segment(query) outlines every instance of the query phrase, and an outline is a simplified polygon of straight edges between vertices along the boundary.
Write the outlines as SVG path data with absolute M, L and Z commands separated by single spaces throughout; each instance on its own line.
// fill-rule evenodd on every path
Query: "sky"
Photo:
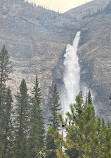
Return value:
M 51 10 L 62 12 L 62 13 L 67 11 L 71 9 L 72 8 L 76 7 L 92 0 L 27 0 L 30 2 L 34 2 L 38 5 L 41 5 L 47 7 L 49 9 L 53 9 Z

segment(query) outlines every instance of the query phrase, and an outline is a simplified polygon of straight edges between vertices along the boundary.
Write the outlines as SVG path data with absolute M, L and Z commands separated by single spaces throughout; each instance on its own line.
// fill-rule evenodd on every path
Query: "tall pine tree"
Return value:
M 4 97 L 5 85 L 6 82 L 9 78 L 9 74 L 11 73 L 12 69 L 11 62 L 9 60 L 9 56 L 8 52 L 5 47 L 5 45 L 4 45 L 0 53 L 0 107 L 1 109 L 3 105 L 2 106 Z M 3 109 L 0 110 L 1 111 Z
M 4 156 L 2 157 L 7 158 L 12 158 L 13 154 L 13 134 L 12 119 L 12 96 L 10 88 L 7 89 L 7 90 L 5 102 L 4 115 L 4 122 L 3 120 L 4 126 L 4 144 L 5 142 L 4 150 L 4 155 L 3 153 Z
M 92 104 L 92 100 L 91 91 L 89 90 L 87 98 L 87 104 Z
M 61 110 L 60 105 L 60 100 L 59 95 L 57 91 L 57 86 L 55 83 L 54 88 L 52 94 L 52 96 L 50 100 L 50 109 L 51 115 L 49 120 L 50 128 L 51 126 L 54 130 L 58 130 L 59 126 L 58 114 L 60 111 Z M 56 158 L 57 158 L 56 152 L 57 146 L 55 144 L 54 139 L 51 134 L 49 130 L 48 129 L 46 140 L 46 146 L 47 154 L 47 158 L 53 158 L 51 157 Z
M 61 109 L 60 105 L 60 101 L 59 94 L 57 90 L 57 86 L 55 83 L 54 87 L 51 99 L 50 100 L 50 109 L 51 115 L 49 120 L 51 127 L 53 127 L 54 130 L 58 130 L 59 126 L 59 124 L 58 113 L 59 113 Z
M 29 136 L 30 120 L 30 112 L 29 95 L 27 93 L 28 90 L 26 84 L 25 80 L 23 79 L 20 85 L 19 90 L 20 91 L 16 96 L 16 111 L 15 128 L 15 140 L 16 144 L 15 155 L 16 158 L 26 158 L 28 157 L 27 153 L 28 155 L 28 140 Z
M 44 152 L 44 146 L 45 132 L 44 123 L 43 112 L 41 106 L 41 98 L 42 100 L 41 93 L 41 88 L 40 90 L 39 85 L 37 75 L 36 76 L 35 84 L 32 94 L 33 94 L 32 103 L 32 109 L 31 120 L 30 137 L 30 142 L 29 140 L 30 148 L 30 157 L 37 158 L 41 155 L 39 154 Z
M 5 45 L 4 45 L 0 53 L 0 158 L 3 157 L 4 157 L 4 150 L 6 142 L 3 140 L 6 138 L 4 138 L 6 134 L 6 132 L 5 134 L 6 130 L 4 122 L 5 116 L 5 112 L 4 114 L 6 107 L 5 108 L 6 104 L 5 103 L 7 90 L 6 87 L 6 81 L 8 81 L 9 77 L 7 76 L 11 73 L 12 69 L 11 62 L 9 60 L 9 56 L 8 52 L 5 47 Z

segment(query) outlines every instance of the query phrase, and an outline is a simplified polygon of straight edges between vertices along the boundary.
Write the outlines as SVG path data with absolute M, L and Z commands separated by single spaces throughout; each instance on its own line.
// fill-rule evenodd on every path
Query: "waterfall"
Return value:
M 67 45 L 66 52 L 64 56 L 65 60 L 64 58 L 64 63 L 63 63 L 65 68 L 64 77 L 63 75 L 63 80 L 65 88 L 65 91 L 62 92 L 61 97 L 61 102 L 64 115 L 65 115 L 65 113 L 69 111 L 69 105 L 75 102 L 75 98 L 78 94 L 80 91 L 80 67 L 77 54 L 76 55 L 77 51 L 80 38 L 80 32 L 77 32 L 77 33 L 74 40 L 73 45 L 69 45 L 69 44 Z

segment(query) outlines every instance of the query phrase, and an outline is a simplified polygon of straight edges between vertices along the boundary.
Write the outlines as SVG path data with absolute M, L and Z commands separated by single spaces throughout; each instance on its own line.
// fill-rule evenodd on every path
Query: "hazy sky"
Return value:
M 92 1 L 90 0 L 27 0 L 30 2 L 36 2 L 37 4 L 45 6 L 49 8 L 50 9 L 57 11 L 64 12 L 70 9 L 78 6 L 87 2 Z

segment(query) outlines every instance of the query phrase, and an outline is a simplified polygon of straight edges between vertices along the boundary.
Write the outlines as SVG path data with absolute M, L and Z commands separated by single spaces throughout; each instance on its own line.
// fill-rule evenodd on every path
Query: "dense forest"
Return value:
M 60 100 L 56 84 L 54 85 L 51 98 L 49 103 L 50 105 L 50 117 L 49 121 L 48 130 L 45 129 L 44 118 L 42 109 L 41 104 L 42 99 L 42 95 L 37 75 L 35 75 L 35 80 L 33 89 L 29 96 L 27 85 L 24 79 L 22 80 L 18 91 L 15 96 L 11 95 L 16 93 L 11 93 L 11 87 L 7 87 L 7 81 L 10 79 L 8 74 L 12 73 L 12 68 L 9 55 L 4 45 L 0 53 L 0 158 L 58 158 L 111 158 L 111 133 L 110 122 L 105 123 L 103 119 L 96 117 L 94 107 L 92 104 L 92 99 L 90 89 L 87 95 L 85 101 L 83 101 L 82 92 L 76 97 L 76 103 L 70 106 L 70 112 L 67 112 L 65 119 L 61 113 L 61 109 Z M 109 102 L 111 99 L 111 97 L 109 97 Z

